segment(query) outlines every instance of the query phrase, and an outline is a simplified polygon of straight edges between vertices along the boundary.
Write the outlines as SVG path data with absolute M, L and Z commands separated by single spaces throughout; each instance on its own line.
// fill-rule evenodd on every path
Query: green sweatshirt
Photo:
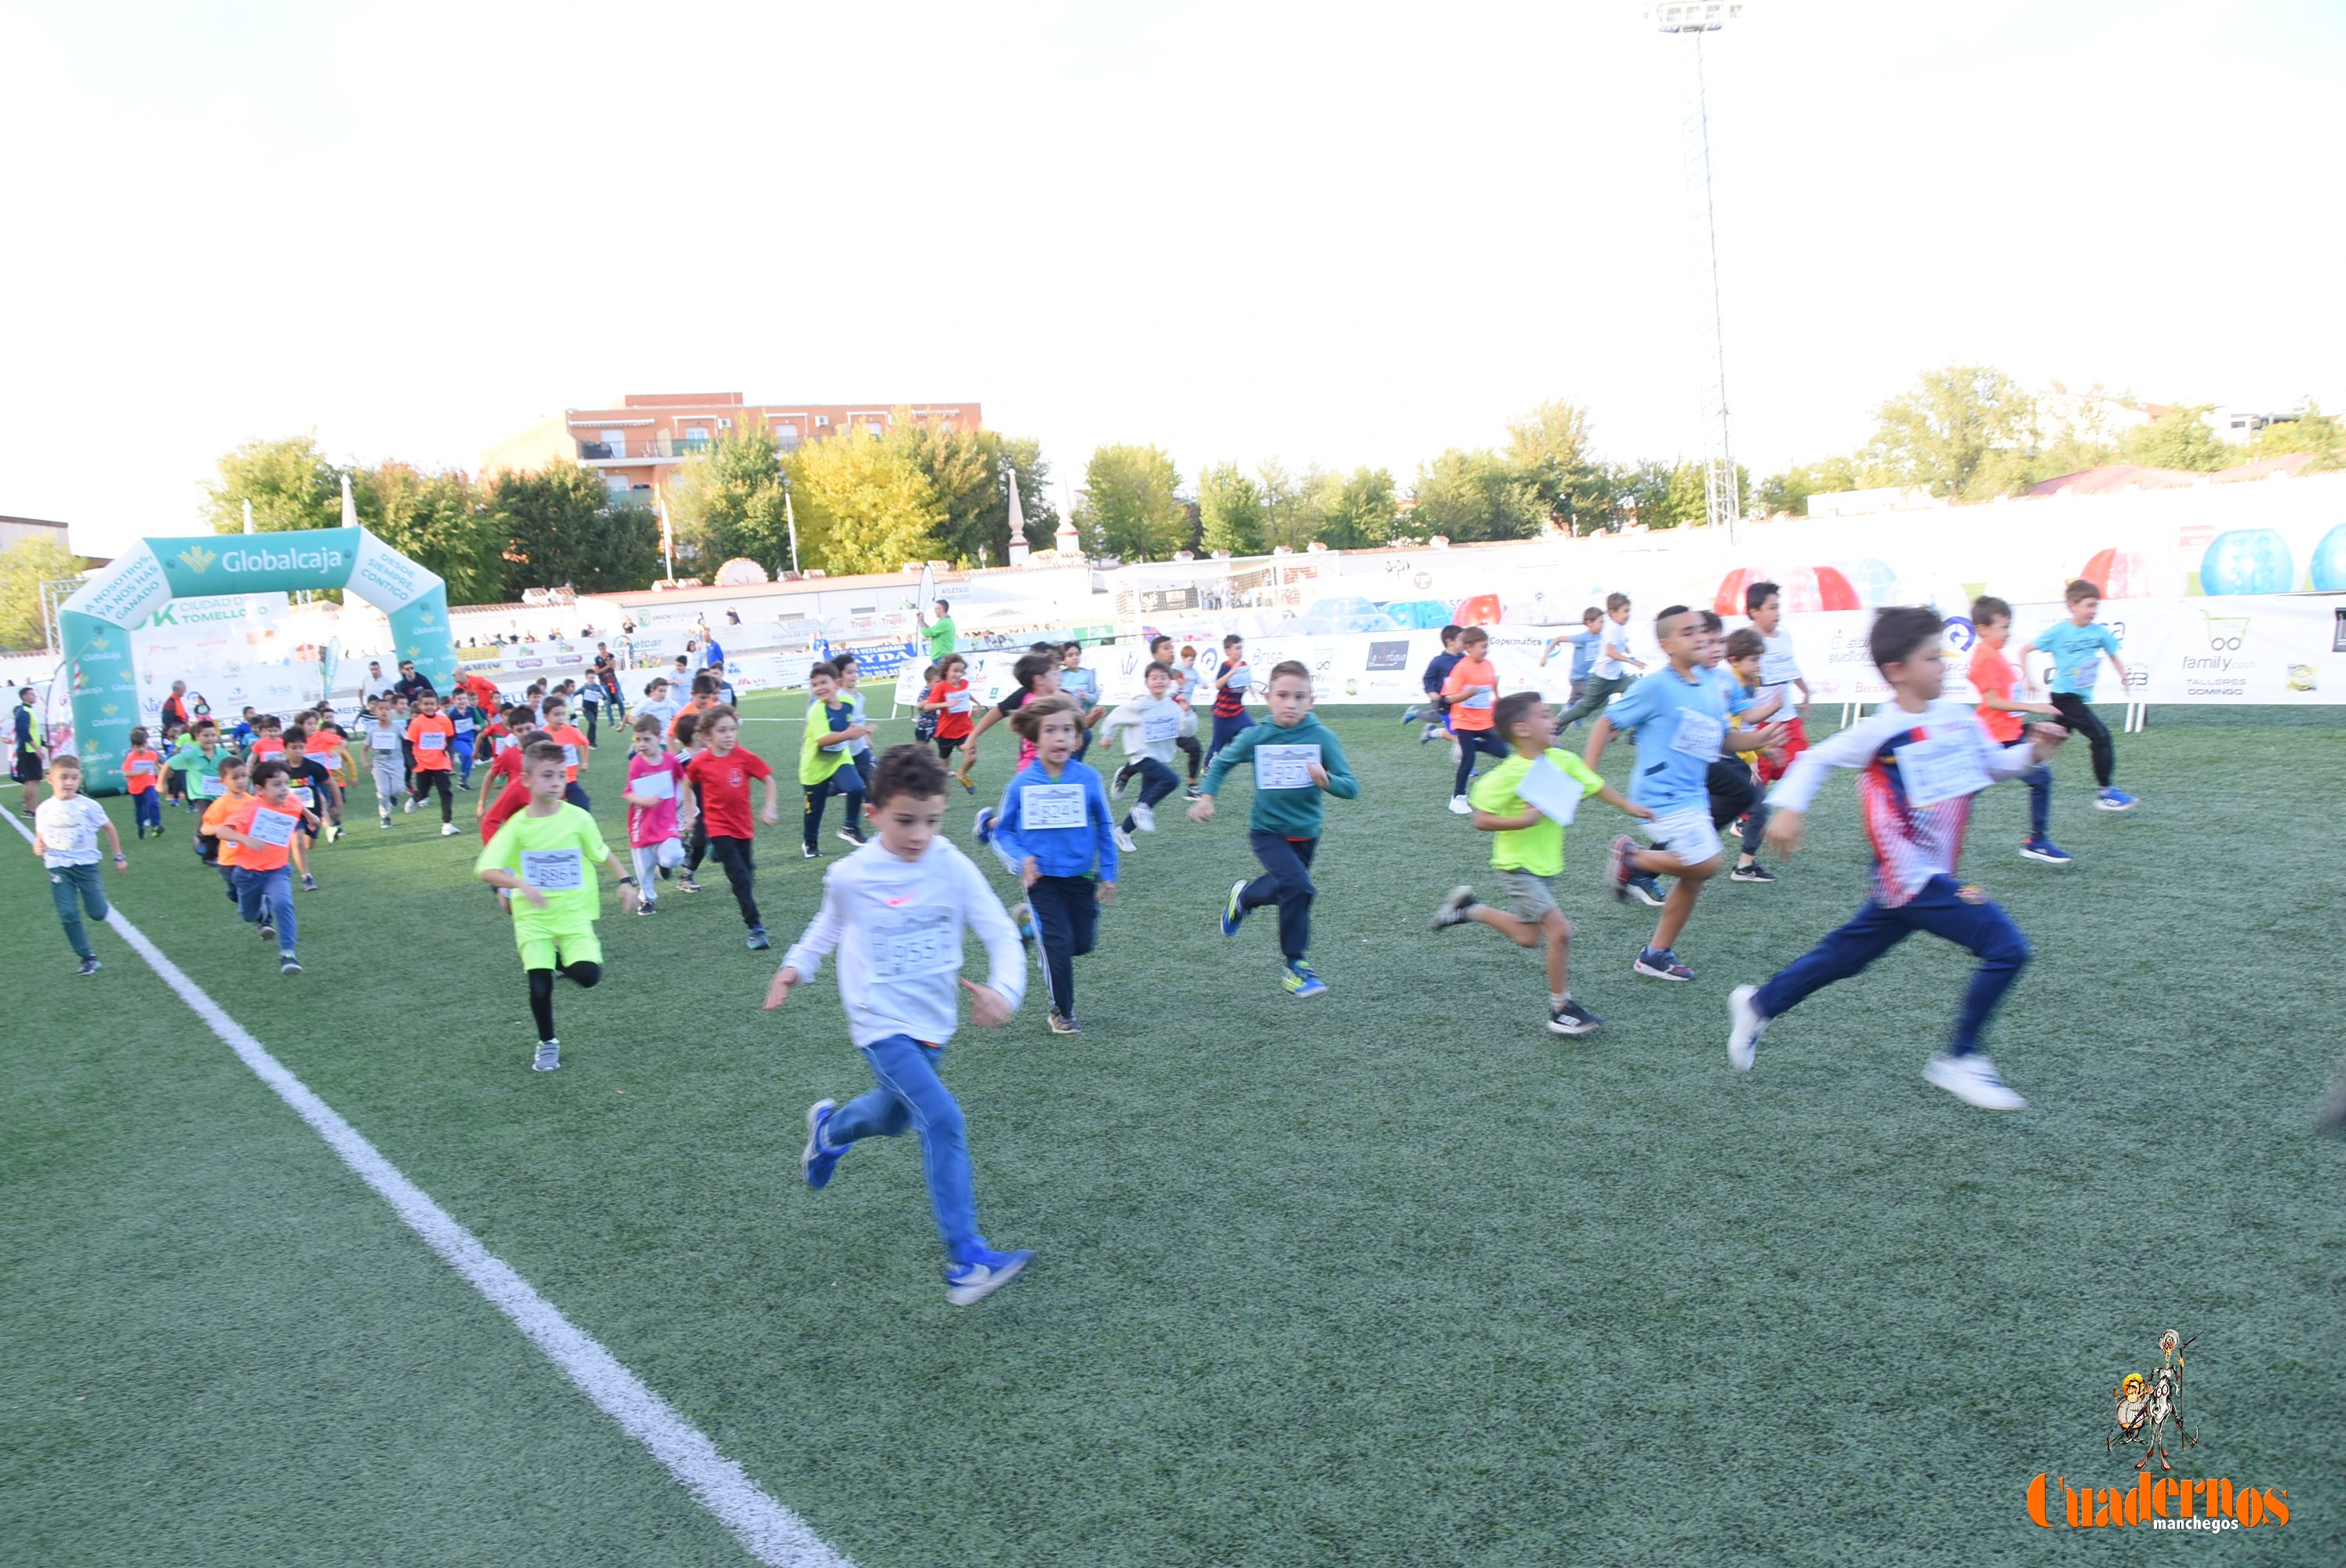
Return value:
M 1348 799 L 1358 798 L 1360 786 L 1334 734 L 1309 712 L 1293 728 L 1283 728 L 1268 720 L 1257 724 L 1229 742 L 1216 757 L 1202 783 L 1202 792 L 1209 796 L 1216 796 L 1224 779 L 1238 764 L 1250 761 L 1258 746 L 1319 745 L 1321 765 L 1329 779 L 1323 793 Z M 1291 839 L 1317 839 L 1323 824 L 1322 788 L 1305 788 L 1256 790 L 1250 816 L 1250 829 Z

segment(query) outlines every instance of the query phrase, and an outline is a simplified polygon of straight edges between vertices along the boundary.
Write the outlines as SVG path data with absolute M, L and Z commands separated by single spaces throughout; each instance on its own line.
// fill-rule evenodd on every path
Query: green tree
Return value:
M 571 586 L 582 592 L 613 592 L 645 588 L 661 574 L 658 524 L 652 512 L 638 506 L 612 504 L 609 490 L 597 473 L 571 462 L 558 461 L 534 473 L 499 473 L 491 483 L 489 501 L 503 562 L 504 601 L 518 600 L 525 588 Z
M 1175 494 L 1179 479 L 1171 457 L 1158 447 L 1115 444 L 1097 447 L 1086 468 L 1085 496 L 1079 501 L 1075 520 L 1088 553 L 1129 562 L 1167 558 L 1189 544 L 1189 513 Z
M 68 580 L 78 576 L 85 569 L 84 560 L 50 540 L 27 536 L 0 551 L 0 648 L 27 649 L 42 647 L 46 640 L 39 586 L 46 582 Z
M 1000 476 L 1006 463 L 1017 483 L 1029 544 L 1047 542 L 1058 520 L 1047 495 L 1048 466 L 1042 460 L 1039 443 L 1031 438 L 1012 438 L 990 430 L 965 432 L 937 424 L 921 425 L 905 414 L 897 421 L 885 439 L 901 443 L 928 478 L 946 518 L 936 531 L 941 557 L 964 566 L 1005 563 L 1009 552 L 1008 494 Z
M 218 462 L 219 480 L 207 487 L 201 512 L 214 532 L 227 534 L 243 531 L 242 502 L 252 502 L 255 528 L 260 531 L 293 531 L 340 527 L 340 475 L 342 471 L 323 456 L 313 434 L 244 443 Z
M 1263 547 L 1265 508 L 1262 487 L 1234 463 L 1225 463 L 1207 468 L 1198 477 L 1198 498 L 1203 547 L 1209 551 L 1227 551 L 1235 556 L 1260 554 Z
M 1301 551 L 1316 537 L 1317 517 L 1308 503 L 1308 491 L 1321 477 L 1314 468 L 1300 482 L 1290 477 L 1281 461 L 1272 457 L 1259 463 L 1255 475 L 1261 504 L 1260 548 L 1266 552 L 1283 546 L 1290 550 Z
M 929 560 L 939 552 L 937 531 L 946 523 L 945 510 L 925 472 L 903 442 L 842 433 L 801 447 L 788 459 L 799 525 L 801 564 L 834 574 L 896 572 L 907 564 Z
M 690 561 L 700 575 L 709 578 L 724 561 L 742 556 L 755 561 L 777 576 L 791 565 L 780 446 L 774 435 L 762 426 L 745 422 L 719 436 L 676 471 L 668 495 L 678 555 Z
M 1806 464 L 1793 466 L 1763 481 L 1756 495 L 1765 515 L 1807 515 L 1809 496 L 1816 494 L 1850 491 L 1859 488 L 1854 463 L 1847 457 L 1834 457 Z
M 1452 449 L 1421 466 L 1412 491 L 1416 504 L 1409 520 L 1412 533 L 1429 537 L 1438 535 L 1461 543 L 1534 537 L 1566 502 L 1570 483 L 1560 477 L 1552 501 L 1525 467 L 1486 450 L 1464 451 Z
M 353 474 L 353 502 L 362 523 L 386 543 L 443 578 L 452 606 L 501 602 L 505 588 L 501 528 L 484 494 L 462 472 L 424 473 L 403 463 L 388 462 Z
M 1389 470 L 1361 467 L 1341 480 L 1324 504 L 1317 538 L 1331 549 L 1366 548 L 1386 545 L 1394 537 L 1398 527 L 1397 486 Z
M 1912 390 L 1887 400 L 1877 411 L 1877 433 L 1858 457 L 1862 465 L 1880 472 L 1886 483 L 1922 486 L 1937 495 L 1974 500 L 2005 492 L 2027 480 L 2025 460 L 2037 447 L 2035 400 L 2004 372 L 1987 367 L 1957 365 L 1924 372 Z
M 2310 397 L 2294 418 L 2271 423 L 2257 433 L 2246 454 L 2252 460 L 2300 453 L 2314 453 L 2315 461 L 2308 466 L 2308 471 L 2326 471 L 2346 466 L 2346 428 L 2337 417 L 2325 414 Z
M 1578 531 L 1590 531 L 1598 524 L 1592 521 L 1586 530 L 1578 526 L 1582 514 L 1603 514 L 1608 498 L 1603 467 L 1591 457 L 1589 447 L 1589 417 L 1585 408 L 1567 399 L 1554 399 L 1542 402 L 1525 418 L 1509 423 L 1505 461 L 1538 496 L 1543 516 L 1573 525 Z
M 2161 468 L 2210 472 L 2232 465 L 2239 458 L 2239 449 L 2218 436 L 2207 419 L 2211 404 L 2173 406 L 2149 423 L 2127 431 L 2119 439 L 2119 453 L 2125 462 Z

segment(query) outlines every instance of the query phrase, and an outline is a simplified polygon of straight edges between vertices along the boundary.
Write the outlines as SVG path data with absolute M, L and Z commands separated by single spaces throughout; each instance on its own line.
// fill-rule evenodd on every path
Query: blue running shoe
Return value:
M 1329 989 L 1324 982 L 1321 981 L 1307 963 L 1297 960 L 1287 964 L 1282 978 L 1283 987 L 1290 995 L 1301 1000 L 1323 995 Z
M 836 1107 L 836 1101 L 826 1099 L 811 1104 L 806 1115 L 809 1135 L 801 1163 L 803 1175 L 810 1188 L 820 1190 L 828 1185 L 837 1162 L 846 1151 L 846 1146 L 832 1147 L 826 1141 L 824 1130 Z
M 1405 708 L 1400 718 L 1401 724 L 1405 727 L 1417 719 L 1419 710 L 1414 705 Z
M 2096 803 L 2099 809 L 2111 812 L 2122 812 L 2133 809 L 2140 803 L 2137 798 L 2115 788 L 2104 788 L 2097 792 Z
M 962 1259 L 944 1269 L 949 1302 L 956 1307 L 974 1304 L 1016 1278 L 1034 1260 L 1031 1249 L 1005 1252 L 990 1249 L 981 1241 L 967 1250 Z
M 1643 950 L 1633 966 L 1636 973 L 1654 978 L 1678 982 L 1689 982 L 1695 979 L 1694 972 L 1678 961 L 1672 950 L 1658 950 L 1648 947 Z
M 994 814 L 994 809 L 982 807 L 976 811 L 974 820 L 974 837 L 981 845 L 988 843 L 992 835 Z
M 2024 857 L 2045 863 L 2066 866 L 2072 862 L 2072 857 L 2058 848 L 2048 837 L 2034 835 L 2025 840 L 2021 852 Z
M 1220 931 L 1227 937 L 1235 936 L 1248 911 L 1239 901 L 1247 883 L 1242 878 L 1231 885 L 1225 909 L 1220 917 Z
M 763 928 L 760 926 L 749 929 L 746 939 L 746 947 L 751 951 L 765 951 L 770 949 L 771 945 L 770 938 Z

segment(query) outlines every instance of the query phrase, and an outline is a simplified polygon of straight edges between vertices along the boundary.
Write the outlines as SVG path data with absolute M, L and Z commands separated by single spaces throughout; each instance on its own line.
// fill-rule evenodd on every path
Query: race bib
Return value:
M 1644 825 L 1650 840 L 1658 848 L 1664 848 L 1689 866 L 1720 854 L 1722 845 L 1706 808 L 1697 807 L 1658 818 Z
M 1763 654 L 1760 667 L 1760 681 L 1763 686 L 1776 686 L 1788 685 L 1799 677 L 1797 660 L 1791 654 Z
M 1141 728 L 1141 738 L 1144 743 L 1150 744 L 1168 742 L 1177 739 L 1182 717 L 1178 711 L 1143 718 Z
M 521 875 L 525 883 L 544 892 L 565 892 L 579 891 L 585 886 L 583 853 L 576 848 L 556 850 L 525 850 L 521 855 Z
M 1585 791 L 1578 780 L 1566 774 L 1544 756 L 1529 769 L 1515 788 L 1518 797 L 1555 822 L 1569 825 L 1574 820 Z
M 497 736 L 495 739 L 495 750 L 500 754 L 516 748 L 519 744 L 518 739 L 509 734 Z
M 927 908 L 905 911 L 871 928 L 872 967 L 874 979 L 884 982 L 899 982 L 938 973 L 958 972 L 962 963 L 959 923 L 952 909 Z
M 469 717 L 459 717 L 452 720 L 456 734 L 460 736 L 468 736 L 474 733 L 476 728 L 476 722 Z
M 1714 715 L 1696 709 L 1682 709 L 1679 722 L 1672 742 L 1673 750 L 1694 758 L 1707 764 L 1719 759 L 1726 728 L 1724 722 Z
M 661 769 L 645 773 L 630 782 L 627 791 L 639 797 L 663 800 L 674 798 L 676 793 L 674 776 L 668 770 Z
M 297 816 L 266 808 L 256 810 L 247 835 L 254 843 L 274 847 L 282 847 L 288 844 L 300 820 Z
M 380 731 L 369 730 L 370 746 L 375 750 L 393 753 L 401 748 L 401 739 L 394 730 L 385 729 Z
M 199 798 L 217 799 L 225 794 L 225 788 L 217 775 L 201 775 L 197 778 L 195 792 Z
M 131 776 L 151 776 L 157 772 L 157 765 L 152 759 L 135 759 L 129 765 L 128 771 Z
M 436 754 L 445 751 L 448 737 L 437 731 L 428 731 L 419 735 L 416 745 L 419 751 Z
M 562 748 L 566 766 L 575 769 L 579 764 L 580 757 L 579 749 L 576 745 L 564 744 Z
M 1472 710 L 1486 710 L 1492 708 L 1495 700 L 1494 688 L 1487 686 L 1476 685 L 1466 688 L 1455 705 Z
M 1909 806 L 1923 809 L 1984 790 L 1991 783 L 1974 737 L 1953 728 L 1900 748 L 1894 754 Z
M 316 802 L 311 788 L 305 785 L 295 785 L 291 788 L 290 792 L 291 797 L 306 810 L 315 809 Z
M 1024 786 L 1021 790 L 1021 824 L 1024 829 L 1035 830 L 1082 828 L 1087 822 L 1085 792 L 1080 784 L 1062 783 Z
M 972 700 L 968 691 L 964 689 L 948 694 L 945 703 L 945 711 L 954 714 L 966 714 L 972 709 Z
M 1241 691 L 1250 687 L 1251 672 L 1250 667 L 1241 666 L 1230 674 L 1226 683 L 1226 690 Z
M 1256 787 L 1260 789 L 1291 789 L 1315 787 L 1309 769 L 1321 760 L 1321 746 L 1314 744 L 1259 746 L 1253 753 Z

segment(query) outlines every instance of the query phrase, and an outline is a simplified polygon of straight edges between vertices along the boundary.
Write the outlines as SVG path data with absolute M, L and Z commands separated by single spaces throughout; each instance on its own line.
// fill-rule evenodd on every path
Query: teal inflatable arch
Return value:
M 347 590 L 386 613 L 394 648 L 444 693 L 450 689 L 457 671 L 444 582 L 362 527 L 147 539 L 103 568 L 65 602 L 60 613 L 61 648 L 71 680 L 76 749 L 83 763 L 86 789 L 118 791 L 130 728 L 139 722 L 138 686 L 128 632 L 175 598 L 325 589 Z

